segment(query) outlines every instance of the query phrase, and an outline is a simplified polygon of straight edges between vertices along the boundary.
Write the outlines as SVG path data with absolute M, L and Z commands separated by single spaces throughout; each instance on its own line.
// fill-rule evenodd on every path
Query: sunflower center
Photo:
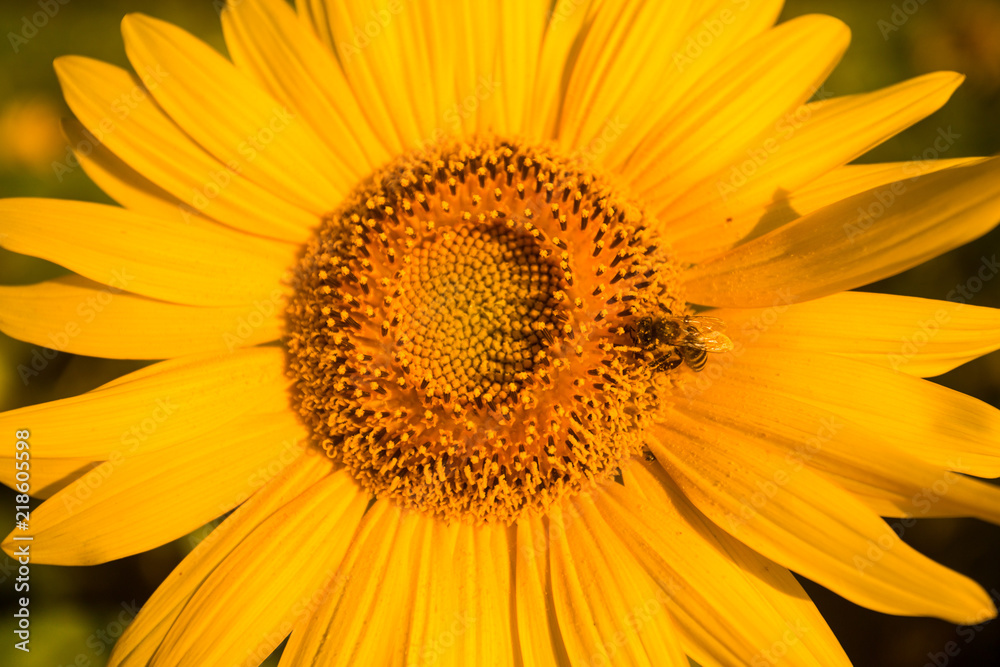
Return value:
M 536 362 L 547 345 L 545 337 L 564 318 L 555 295 L 562 288 L 560 270 L 529 232 L 498 222 L 459 224 L 425 240 L 409 257 L 409 269 L 400 275 L 397 325 L 393 329 L 399 344 L 398 359 L 412 381 L 419 382 L 426 393 L 442 398 L 449 397 L 463 405 L 485 395 L 487 401 L 509 402 L 533 373 Z
M 337 211 L 325 217 L 296 270 L 294 295 L 287 314 L 289 366 L 296 383 L 297 406 L 318 444 L 374 494 L 450 519 L 511 522 L 526 511 L 542 511 L 559 498 L 614 476 L 624 459 L 642 454 L 642 437 L 676 374 L 680 335 L 650 332 L 683 332 L 678 318 L 687 312 L 678 294 L 678 268 L 660 248 L 645 214 L 584 166 L 551 150 L 485 137 L 472 143 L 445 143 L 398 159 L 361 184 Z

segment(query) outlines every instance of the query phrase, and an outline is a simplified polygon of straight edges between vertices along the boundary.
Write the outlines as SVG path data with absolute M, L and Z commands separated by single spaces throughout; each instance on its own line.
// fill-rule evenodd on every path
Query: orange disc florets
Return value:
M 477 143 L 450 144 L 399 159 L 362 184 L 336 212 L 325 218 L 300 263 L 288 319 L 290 368 L 297 381 L 297 405 L 319 444 L 375 494 L 449 518 L 512 521 L 525 510 L 543 510 L 551 502 L 591 482 L 613 475 L 624 458 L 641 453 L 644 425 L 659 407 L 664 378 L 639 362 L 625 332 L 640 312 L 682 312 L 683 300 L 676 300 L 678 270 L 657 245 L 644 214 L 580 165 L 549 150 L 485 138 Z

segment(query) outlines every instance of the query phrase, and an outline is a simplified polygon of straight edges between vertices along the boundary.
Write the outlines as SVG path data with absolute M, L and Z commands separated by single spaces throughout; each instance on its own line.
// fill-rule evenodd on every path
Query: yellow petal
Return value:
M 284 352 L 277 348 L 252 348 L 221 356 L 215 355 L 196 356 L 162 362 L 128 375 L 82 395 L 0 413 L 0 428 L 11 431 L 30 427 L 32 434 L 32 460 L 41 465 L 46 458 L 108 460 L 114 452 L 148 452 L 182 442 L 254 409 L 266 412 L 278 412 L 288 407 Z M 12 475 L 13 465 L 0 470 L 0 481 L 7 484 Z
M 202 307 L 173 304 L 115 290 L 78 276 L 70 275 L 35 285 L 16 287 L 0 286 L 0 330 L 12 337 L 61 352 L 114 359 L 164 359 L 190 354 L 230 351 L 276 340 L 281 336 L 281 314 L 284 302 L 283 292 L 276 288 L 268 299 L 250 305 L 222 307 Z
M 659 470 L 662 480 L 642 461 L 623 467 L 623 485 L 607 484 L 593 497 L 601 519 L 617 536 L 623 549 L 642 566 L 668 596 L 662 601 L 674 620 L 686 652 L 698 664 L 746 665 L 767 664 L 781 650 L 789 664 L 825 667 L 850 664 L 824 620 L 789 572 L 714 528 Z M 740 611 L 753 608 L 753 615 Z
M 455 112 L 444 119 L 448 122 L 445 131 L 459 131 L 466 135 L 489 132 L 504 133 L 506 121 L 502 101 L 506 82 L 500 78 L 498 70 L 498 55 L 505 47 L 500 44 L 498 25 L 501 13 L 500 3 L 480 2 L 460 3 L 454 12 L 438 13 L 450 16 L 452 33 L 454 41 L 454 70 L 456 94 L 459 105 Z
M 331 31 L 331 23 L 328 10 L 328 0 L 303 0 L 295 3 L 300 19 L 306 25 L 312 29 L 314 33 L 332 53 L 336 53 L 336 42 Z
M 597 564 L 584 563 L 585 573 L 580 573 L 576 560 L 584 558 L 580 553 L 571 554 L 566 538 L 561 508 L 556 507 L 548 513 L 550 519 L 548 539 L 550 550 L 549 568 L 553 601 L 560 630 L 571 664 L 579 664 L 595 660 L 608 661 L 607 653 L 599 648 L 603 642 L 601 630 L 606 630 L 613 625 L 601 600 L 592 604 L 588 601 L 586 592 L 597 584 L 585 575 L 593 571 Z
M 29 495 L 34 498 L 47 499 L 89 471 L 101 465 L 101 461 L 96 461 L 85 458 L 47 458 L 40 458 L 37 465 L 33 465 L 31 472 L 30 488 Z M 13 475 L 8 475 L 1 482 L 15 489 L 15 479 Z M 14 460 L 11 456 L 2 460 L 13 468 Z
M 610 527 L 588 506 L 592 501 L 584 497 L 575 501 L 570 510 L 580 513 L 580 518 L 566 526 L 562 513 L 554 513 L 550 518 L 551 564 L 554 600 L 564 636 L 579 635 L 584 652 L 572 660 L 573 664 L 600 662 L 642 665 L 673 665 L 687 667 L 688 662 L 665 604 L 670 596 L 627 553 Z M 571 657 L 576 642 L 568 641 Z M 566 600 L 560 605 L 560 591 Z
M 415 545 L 415 533 L 421 517 L 413 513 L 403 516 L 398 506 L 393 502 L 381 501 L 375 503 L 363 517 L 355 534 L 346 538 L 349 544 L 344 556 L 333 561 L 341 563 L 332 580 L 332 584 L 315 610 L 292 635 L 282 657 L 281 665 L 379 665 L 398 664 L 392 660 L 393 651 L 401 651 L 406 644 L 386 641 L 386 637 L 394 634 L 393 623 L 400 627 L 409 613 L 406 603 L 411 593 L 406 586 L 407 573 L 403 563 Z
M 704 424 L 675 412 L 648 443 L 657 459 L 693 504 L 718 526 L 763 555 L 863 606 L 886 613 L 917 616 L 931 615 L 960 624 L 977 623 L 996 612 L 988 594 L 973 581 L 934 562 L 912 549 L 882 520 L 852 495 L 804 467 L 793 470 L 781 452 L 762 449 L 739 431 L 714 424 Z
M 969 166 L 984 162 L 990 158 L 958 158 L 947 160 L 912 161 L 903 163 L 848 165 L 837 168 L 795 191 L 775 190 L 772 200 L 761 205 L 730 216 L 710 218 L 696 237 L 678 238 L 674 242 L 683 248 L 683 261 L 697 263 L 713 257 L 737 245 L 756 239 L 804 216 L 858 194 L 900 181 L 908 181 L 917 177 L 958 166 Z M 675 233 L 679 236 L 686 236 L 686 225 L 701 216 L 695 216 L 683 224 L 671 223 L 666 230 L 669 239 Z M 744 227 L 739 229 L 730 225 Z
M 787 194 L 787 203 L 779 203 L 778 207 L 770 206 L 770 219 L 753 231 L 751 237 L 755 238 L 799 217 L 809 214 L 847 198 L 882 186 L 951 168 L 979 164 L 990 159 L 981 157 L 966 158 L 917 160 L 904 162 L 848 165 L 835 169 L 798 190 Z
M 299 14 L 337 55 L 351 88 L 364 103 L 363 109 L 370 126 L 378 128 L 392 153 L 423 147 L 448 135 L 493 131 L 503 134 L 519 133 L 523 115 L 532 111 L 523 100 L 534 68 L 533 55 L 537 50 L 545 17 L 545 6 L 533 0 L 513 0 L 503 3 L 455 3 L 444 13 L 430 0 L 403 3 L 368 0 L 316 1 L 299 3 Z M 516 40 L 500 40 L 501 34 L 516 27 Z
M 170 302 L 202 306 L 245 306 L 259 299 L 266 299 L 279 287 L 287 270 L 294 265 L 295 247 L 254 238 L 218 227 L 197 227 L 137 214 L 115 206 L 53 199 L 0 199 L 0 243 L 9 250 L 52 261 L 86 277 L 109 286 L 111 292 L 123 290 Z
M 745 386 L 720 382 L 685 404 L 677 405 L 673 408 L 702 423 L 717 423 L 735 430 L 743 429 L 746 441 L 763 448 L 782 450 L 791 474 L 804 466 L 818 471 L 853 493 L 883 516 L 970 516 L 1000 524 L 1000 488 L 957 474 L 920 460 L 907 451 L 884 441 L 859 422 L 774 392 L 764 385 L 748 395 Z
M 389 11 L 388 5 L 375 7 L 373 3 L 356 2 L 345 0 L 309 0 L 297 3 L 300 14 L 337 57 L 349 85 L 359 100 L 363 100 L 362 110 L 369 125 L 377 129 L 390 154 L 396 154 L 419 143 L 422 138 L 413 117 L 414 113 L 406 103 L 400 69 L 385 69 L 385 59 L 402 64 L 403 60 L 399 59 L 395 38 L 388 36 L 397 34 L 398 27 L 392 26 L 401 18 Z M 370 38 L 365 32 L 367 22 L 372 21 L 371 10 L 376 11 L 372 31 L 378 31 Z M 378 40 L 376 48 L 370 48 L 373 38 Z M 406 6 L 394 3 L 393 8 Z
M 682 37 L 693 20 L 696 2 L 623 2 L 616 0 L 602 3 L 581 33 L 579 51 L 575 57 L 559 125 L 560 141 L 568 146 L 584 149 L 614 123 L 614 134 L 619 136 L 638 114 L 639 108 L 648 111 L 648 100 L 657 94 L 660 87 L 669 88 L 670 79 L 663 80 L 664 71 L 669 75 L 677 72 L 671 65 Z
M 463 659 L 464 652 L 461 647 L 466 643 L 466 634 L 475 631 L 476 618 L 473 611 L 459 594 L 465 572 L 457 569 L 457 544 L 460 534 L 460 526 L 426 518 L 420 529 L 427 547 L 421 565 L 419 579 L 409 585 L 415 586 L 413 611 L 407 633 L 406 654 L 410 662 L 417 660 L 443 667 L 467 664 Z M 442 567 L 441 563 L 448 563 L 449 567 Z
M 1000 158 L 974 165 L 949 169 L 863 193 L 834 204 L 691 268 L 686 277 L 689 302 L 707 305 L 737 307 L 768 307 L 787 295 L 795 303 L 858 287 L 891 276 L 972 240 L 992 229 L 1000 219 Z
M 506 122 L 504 128 L 506 134 L 523 135 L 537 111 L 529 104 L 533 94 L 539 54 L 548 17 L 548 4 L 534 0 L 508 0 L 499 4 L 499 26 L 497 80 L 502 82 L 498 100 L 503 107 Z
M 157 666 L 189 664 L 206 665 L 225 664 L 237 656 L 267 656 L 282 642 L 292 626 L 309 618 L 322 599 L 324 587 L 331 581 L 350 544 L 368 502 L 368 497 L 346 471 L 339 471 L 326 477 L 283 506 L 252 530 L 199 586 L 167 633 L 151 664 Z
M 1000 410 L 974 398 L 931 382 L 866 363 L 828 354 L 762 347 L 739 348 L 718 360 L 719 371 L 710 371 L 711 377 L 699 377 L 684 385 L 682 395 L 690 400 L 728 384 L 728 391 L 742 392 L 751 397 L 758 392 L 790 397 L 813 406 L 835 416 L 852 420 L 880 440 L 942 470 L 952 470 L 982 477 L 1000 477 L 1000 453 L 996 446 L 1000 436 Z
M 297 17 L 289 4 L 281 0 L 249 0 L 238 3 L 229 3 L 221 15 L 228 49 L 235 64 L 277 100 L 305 119 L 313 130 L 323 139 L 325 148 L 338 159 L 348 173 L 353 173 L 356 180 L 360 180 L 392 157 L 378 133 L 368 124 L 362 108 L 333 55 Z
M 138 172 L 123 161 L 78 121 L 73 118 L 63 118 L 63 130 L 77 160 L 89 178 L 105 193 L 124 207 L 138 213 L 198 226 L 209 224 L 197 211 L 186 206 L 184 202 Z
M 609 130 L 606 154 L 600 156 L 601 162 L 611 170 L 620 171 L 643 145 L 656 144 L 654 129 L 664 117 L 672 115 L 684 101 L 694 87 L 725 65 L 724 61 L 737 48 L 773 26 L 781 10 L 782 0 L 716 0 L 712 2 L 690 2 L 691 12 L 680 39 L 675 43 L 657 41 L 655 56 L 651 54 L 652 59 L 632 60 L 637 66 L 632 74 L 641 78 L 642 86 L 630 94 L 631 103 L 614 111 L 624 125 L 620 136 Z M 648 33 L 648 27 L 636 26 L 635 31 Z M 649 2 L 673 9 L 673 4 Z M 591 139 L 595 148 L 602 146 L 596 139 Z
M 533 89 L 527 109 L 529 117 L 525 121 L 525 135 L 544 141 L 555 139 L 558 132 L 558 123 L 569 77 L 578 52 L 575 47 L 582 27 L 594 10 L 592 0 L 556 0 L 549 20 L 546 26 L 539 56 Z
M 626 486 L 631 483 L 653 502 L 665 506 L 673 506 L 706 536 L 708 543 L 734 567 L 742 571 L 753 595 L 760 599 L 752 605 L 755 610 L 763 609 L 762 623 L 770 622 L 775 625 L 768 632 L 771 642 L 760 644 L 757 656 L 765 663 L 779 663 L 784 660 L 792 664 L 846 665 L 850 662 L 823 616 L 791 572 L 761 555 L 707 520 L 686 500 L 677 493 L 672 481 L 660 466 L 636 462 L 625 475 Z M 751 657 L 747 662 L 754 664 Z
M 515 569 L 516 621 L 521 657 L 524 665 L 543 665 L 570 664 L 561 635 L 552 599 L 548 560 L 549 542 L 546 529 L 540 516 L 526 516 L 516 523 L 516 560 Z
M 453 585 L 457 587 L 460 609 L 471 610 L 467 617 L 469 621 L 467 631 L 456 634 L 456 665 L 513 665 L 514 650 L 511 629 L 511 552 L 506 525 L 475 526 L 460 522 L 455 551 L 456 572 Z
M 684 257 L 702 260 L 712 248 L 717 253 L 736 244 L 757 227 L 762 216 L 774 208 L 778 197 L 798 190 L 834 169 L 846 164 L 942 107 L 964 78 L 958 74 L 943 72 L 920 77 L 869 94 L 845 96 L 806 105 L 782 118 L 739 155 L 737 161 L 715 174 L 659 214 L 669 228 L 673 246 Z M 944 152 L 954 144 L 955 137 L 948 142 L 942 138 Z M 919 175 L 919 165 L 915 164 L 911 176 Z
M 294 205 L 249 180 L 240 172 L 239 163 L 228 166 L 211 155 L 178 127 L 150 98 L 149 89 L 157 87 L 172 73 L 142 72 L 144 79 L 111 65 L 87 58 L 70 56 L 58 58 L 54 63 L 67 103 L 85 127 L 126 164 L 184 203 L 180 217 L 186 221 L 201 213 L 234 228 L 279 239 L 300 242 L 308 240 L 310 228 L 318 223 L 318 216 Z
M 155 591 L 115 645 L 109 661 L 109 667 L 147 667 L 153 655 L 160 647 L 167 633 L 196 591 L 220 565 L 247 537 L 276 512 L 298 498 L 309 489 L 332 473 L 333 462 L 326 457 L 308 456 L 299 460 L 298 464 L 286 468 L 274 479 L 237 509 L 220 525 L 206 535 L 195 535 L 199 540 L 192 551 Z
M 832 70 L 848 46 L 851 32 L 842 22 L 827 16 L 809 15 L 783 23 L 741 46 L 691 90 L 685 97 L 685 102 L 661 119 L 649 136 L 649 141 L 639 146 L 622 172 L 648 205 L 662 209 L 697 183 L 735 161 L 765 131 L 812 96 Z
M 365 518 L 331 590 L 313 618 L 295 631 L 282 657 L 282 665 L 317 664 L 340 665 L 410 664 L 418 661 L 444 666 L 513 664 L 514 651 L 510 634 L 511 611 L 509 607 L 511 558 L 505 526 L 470 526 L 460 522 L 448 524 L 416 512 L 403 512 L 393 503 L 377 502 Z M 396 639 L 386 642 L 387 635 Z
M 335 161 L 306 122 L 257 86 L 255 82 L 209 46 L 175 25 L 140 14 L 130 14 L 122 21 L 122 32 L 129 60 L 136 72 L 167 73 L 148 91 L 174 122 L 229 169 L 240 172 L 246 179 L 299 207 L 318 215 L 329 212 L 355 184 L 356 174 Z
M 440 566 L 441 562 L 451 562 L 453 554 L 453 539 L 448 539 L 447 533 L 455 534 L 444 523 L 428 519 L 418 523 L 409 567 L 414 575 L 409 585 L 412 598 L 409 617 L 406 622 L 405 656 L 425 656 L 434 655 L 436 659 L 442 648 L 438 640 L 443 629 L 443 621 L 450 616 L 455 602 L 451 591 L 448 587 L 449 577 Z
M 962 296 L 955 289 L 948 295 L 954 302 L 861 292 L 845 292 L 798 304 L 788 305 L 781 303 L 765 309 L 720 309 L 711 314 L 725 321 L 733 339 L 784 349 L 833 353 L 921 377 L 930 377 L 945 373 L 960 365 L 1000 348 L 1000 310 L 956 302 Z
M 61 491 L 31 513 L 32 561 L 49 564 L 92 565 L 140 553 L 186 535 L 241 503 L 284 467 L 297 465 L 308 437 L 291 410 L 275 414 L 258 414 L 252 419 L 242 420 L 234 429 L 230 423 L 181 444 L 148 453 L 120 452 Z

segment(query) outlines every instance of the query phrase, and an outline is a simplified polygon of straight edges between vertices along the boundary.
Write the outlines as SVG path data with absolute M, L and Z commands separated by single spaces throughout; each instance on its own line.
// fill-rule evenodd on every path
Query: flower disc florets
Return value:
M 683 313 L 684 303 L 677 297 L 678 269 L 657 246 L 649 219 L 585 166 L 549 150 L 488 138 L 472 143 L 452 143 L 404 156 L 363 183 L 318 229 L 296 271 L 296 292 L 288 312 L 288 345 L 299 410 L 320 446 L 375 494 L 448 518 L 511 521 L 527 510 L 543 510 L 549 503 L 588 484 L 614 475 L 622 459 L 641 453 L 644 426 L 660 406 L 665 374 L 652 369 L 629 343 L 628 328 L 642 312 Z

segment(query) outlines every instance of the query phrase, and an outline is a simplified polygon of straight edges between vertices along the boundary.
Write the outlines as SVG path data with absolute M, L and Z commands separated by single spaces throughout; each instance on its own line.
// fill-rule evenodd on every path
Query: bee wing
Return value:
M 688 317 L 686 322 L 703 332 L 713 332 L 725 330 L 725 322 L 721 319 L 708 316 L 699 316 L 697 317 Z
M 697 336 L 693 336 L 686 340 L 685 345 L 710 352 L 723 352 L 732 350 L 734 346 L 730 338 L 721 332 L 715 331 L 701 331 Z

